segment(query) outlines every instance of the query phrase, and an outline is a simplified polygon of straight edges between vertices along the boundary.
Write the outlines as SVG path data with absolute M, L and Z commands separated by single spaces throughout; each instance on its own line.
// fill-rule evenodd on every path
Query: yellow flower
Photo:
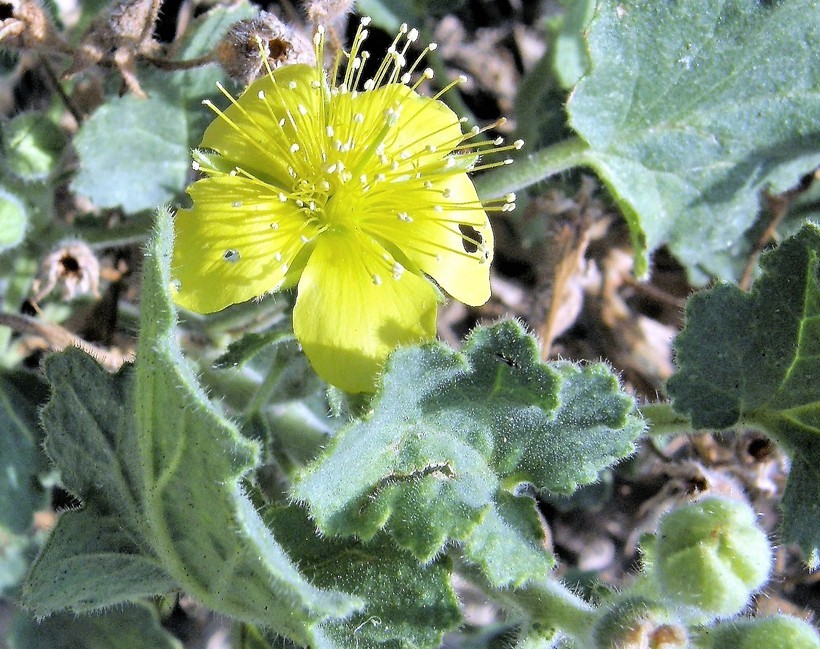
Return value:
M 486 211 L 512 209 L 514 196 L 482 204 L 466 172 L 509 161 L 476 167 L 478 154 L 486 148 L 512 149 L 521 143 L 499 148 L 500 141 L 468 144 L 481 131 L 474 129 L 464 134 L 457 116 L 436 97 L 423 97 L 416 91 L 421 81 L 433 75 L 429 69 L 415 75 L 421 56 L 408 66 L 405 55 L 418 33 L 403 26 L 373 78 L 361 81 L 368 53 L 361 50 L 369 20 L 364 19 L 352 46 L 343 79 L 336 81 L 340 57 L 329 77 L 322 68 L 324 36 L 321 26 L 314 37 L 317 65 L 285 65 L 254 82 L 237 100 L 223 90 L 232 104 L 218 115 L 205 133 L 193 166 L 206 174 L 187 189 L 194 205 L 175 217 L 174 298 L 183 307 L 203 314 L 283 289 L 298 287 L 293 316 L 294 333 L 318 374 L 328 382 L 350 392 L 371 391 L 382 361 L 397 346 L 434 338 L 439 293 L 430 278 L 449 295 L 470 305 L 481 305 L 490 297 L 489 267 L 493 252 L 493 237 Z

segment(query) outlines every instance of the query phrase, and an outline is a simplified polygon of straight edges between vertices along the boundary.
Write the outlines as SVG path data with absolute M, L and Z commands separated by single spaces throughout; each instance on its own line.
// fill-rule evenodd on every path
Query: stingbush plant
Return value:
M 543 120 L 519 126 L 534 137 L 528 153 L 496 136 L 504 121 L 471 128 L 448 107 L 460 80 L 427 94 L 440 61 L 432 44 L 416 53 L 419 31 L 389 24 L 396 15 L 373 2 L 375 21 L 397 34 L 381 63 L 364 48 L 371 22 L 363 18 L 346 50 L 339 29 L 349 3 L 309 3 L 309 32 L 245 3 L 211 7 L 167 48 L 152 40 L 159 2 L 120 0 L 97 15 L 89 8 L 72 35 L 45 6 L 22 0 L 3 13 L 0 46 L 39 52 L 44 66 L 77 74 L 114 66 L 124 87 L 84 114 L 67 84 L 50 108 L 4 124 L 0 194 L 1 350 L 0 450 L 8 468 L 0 484 L 0 586 L 19 609 L 8 637 L 12 647 L 180 647 L 167 622 L 172 606 L 209 608 L 230 624 L 230 647 L 430 647 L 796 649 L 820 646 L 812 624 L 787 615 L 754 614 L 774 569 L 771 539 L 742 490 L 680 498 L 641 539 L 641 569 L 614 589 L 573 587 L 558 578 L 544 502 L 598 481 L 642 445 L 674 434 L 714 430 L 761 431 L 789 455 L 779 539 L 800 549 L 808 570 L 818 564 L 820 430 L 817 341 L 820 337 L 820 229 L 806 215 L 818 153 L 816 13 L 807 2 L 584 2 L 551 27 L 556 43 L 519 90 L 518 116 L 545 105 Z M 606 362 L 542 361 L 539 343 L 516 318 L 475 327 L 456 350 L 435 339 L 437 309 L 446 295 L 477 308 L 490 298 L 495 225 L 520 234 L 513 194 L 535 197 L 534 183 L 581 166 L 594 169 L 627 222 L 639 275 L 647 273 L 649 254 L 665 244 L 694 282 L 716 281 L 689 299 L 666 402 L 639 405 Z M 102 341 L 90 342 L 57 324 L 81 292 L 51 289 L 125 284 L 123 266 L 104 268 L 94 253 L 141 243 L 139 310 L 115 307 L 138 329 L 135 358 L 125 363 Z M 761 191 L 786 192 L 795 209 L 771 217 L 782 242 L 757 260 Z M 495 622 L 478 627 L 465 623 L 467 588 L 480 591 L 492 607 Z M 36 372 L 22 369 L 25 354 L 11 328 L 53 347 Z M 106 228 L 97 214 L 77 217 L 55 198 L 69 195 L 118 212 Z M 551 143 L 547 123 L 557 115 L 574 136 Z M 26 296 L 43 304 L 38 318 L 15 313 Z M 62 132 L 66 112 L 76 120 L 77 132 Z M 43 526 L 50 503 L 62 512 Z M 31 288 L 38 274 L 51 288 Z M 78 165 L 63 150 L 70 140 Z

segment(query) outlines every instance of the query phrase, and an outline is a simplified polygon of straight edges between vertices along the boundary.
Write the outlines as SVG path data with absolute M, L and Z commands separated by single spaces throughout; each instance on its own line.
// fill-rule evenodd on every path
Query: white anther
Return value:
M 300 147 L 298 143 L 293 143 L 290 147 L 290 151 L 291 153 L 295 153 L 299 151 L 300 149 Z
M 259 90 L 257 94 L 258 99 L 263 100 L 264 100 L 266 95 L 265 94 L 264 90 Z

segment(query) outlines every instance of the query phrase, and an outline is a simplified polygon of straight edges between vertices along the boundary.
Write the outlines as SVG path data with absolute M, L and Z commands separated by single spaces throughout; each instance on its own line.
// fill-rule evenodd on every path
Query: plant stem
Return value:
M 283 373 L 287 366 L 281 362 L 278 347 L 276 347 L 273 356 L 270 367 L 264 380 L 246 406 L 245 411 L 245 415 L 251 415 L 260 411 L 268 402 L 278 387 Z
M 696 432 L 689 418 L 675 411 L 670 403 L 654 403 L 652 404 L 644 404 L 639 409 L 641 414 L 647 422 L 648 426 L 647 434 L 651 436 L 658 436 L 684 434 Z
M 501 167 L 476 178 L 476 186 L 482 201 L 501 197 L 508 193 L 517 191 L 551 176 L 585 164 L 588 146 L 582 139 L 575 137 L 554 144 L 534 153 L 525 155 L 516 159 L 514 164 Z
M 583 599 L 575 594 L 558 580 L 547 578 L 529 582 L 517 588 L 501 589 L 494 588 L 477 568 L 460 561 L 454 556 L 459 565 L 459 571 L 479 587 L 490 597 L 511 610 L 521 612 L 533 623 L 545 629 L 557 629 L 579 641 L 582 646 L 587 646 L 592 629 L 598 617 L 598 610 Z

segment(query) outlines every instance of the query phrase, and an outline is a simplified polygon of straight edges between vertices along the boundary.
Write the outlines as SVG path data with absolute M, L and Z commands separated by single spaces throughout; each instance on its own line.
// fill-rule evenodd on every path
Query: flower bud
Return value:
M 820 637 L 811 625 L 799 619 L 784 615 L 776 615 L 771 617 L 766 617 L 716 625 L 702 631 L 699 645 L 707 649 L 820 649 Z
M 772 561 L 771 549 L 764 531 L 756 525 L 754 513 L 748 505 L 739 501 L 710 497 L 681 507 L 665 515 L 661 520 L 654 546 L 654 564 L 651 570 L 664 597 L 672 603 L 686 608 L 690 621 L 703 622 L 719 617 L 736 614 L 747 605 L 752 594 L 767 581 Z
M 598 622 L 594 631 L 595 647 L 601 649 L 683 649 L 688 646 L 685 628 L 668 610 L 661 605 L 639 597 L 631 597 L 615 601 Z

